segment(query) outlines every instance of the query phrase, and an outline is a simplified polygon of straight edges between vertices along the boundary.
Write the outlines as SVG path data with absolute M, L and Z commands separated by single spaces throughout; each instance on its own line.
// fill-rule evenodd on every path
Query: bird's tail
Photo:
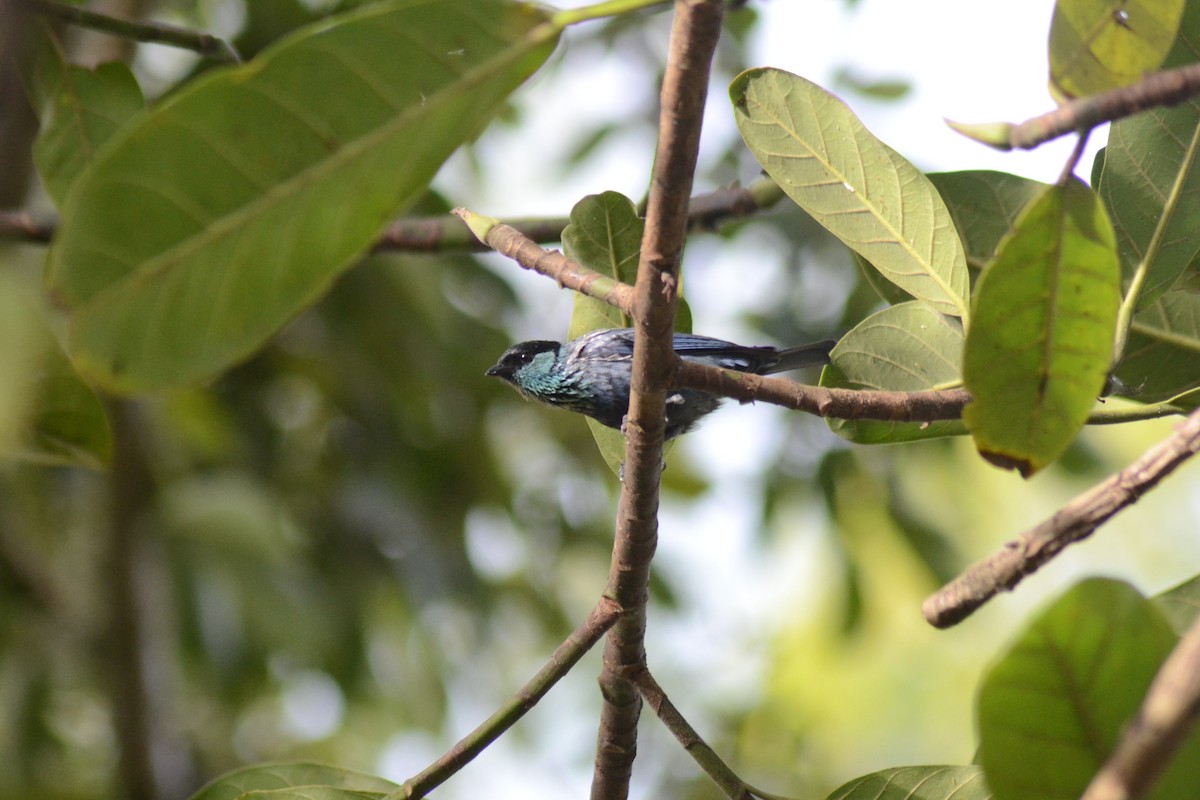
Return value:
M 836 340 L 826 340 L 779 351 L 779 360 L 763 373 L 765 374 L 778 373 L 811 366 L 830 364 L 830 352 L 836 344 Z

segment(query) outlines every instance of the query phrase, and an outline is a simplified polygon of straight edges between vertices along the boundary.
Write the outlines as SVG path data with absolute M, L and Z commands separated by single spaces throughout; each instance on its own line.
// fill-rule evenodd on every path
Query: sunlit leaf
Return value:
M 1110 128 L 1098 189 L 1112 220 L 1127 283 L 1142 260 L 1148 260 L 1148 272 L 1137 301 L 1137 308 L 1146 308 L 1175 284 L 1200 252 L 1200 142 L 1200 102 L 1192 100 L 1170 108 L 1155 108 L 1118 120 Z M 1187 8 L 1178 39 L 1164 66 L 1173 67 L 1193 63 L 1200 48 L 1200 4 L 1190 3 Z
M 190 800 L 234 800 L 248 793 L 268 792 L 298 787 L 321 788 L 343 792 L 367 793 L 371 795 L 384 794 L 398 788 L 396 784 L 381 778 L 353 771 L 320 764 L 299 762 L 263 764 L 240 768 L 218 778 L 201 789 Z M 320 797 L 335 798 L 348 795 L 321 794 Z
M 1200 614 L 1200 576 L 1196 576 L 1178 585 L 1151 598 L 1177 634 L 1181 635 L 1194 625 Z
M 975 322 L 966 339 L 963 380 L 974 396 L 963 417 L 981 454 L 999 465 L 1018 469 L 1026 478 L 1055 460 L 1077 434 L 1104 385 L 1110 365 L 1119 294 L 1119 267 L 1112 230 L 1101 204 L 1089 188 L 1075 180 L 1063 186 L 1048 187 L 1021 215 L 1011 236 L 1001 243 L 996 258 L 982 273 L 976 285 L 974 301 Z
M 1177 640 L 1162 613 L 1126 583 L 1093 578 L 1076 585 L 1037 618 L 989 672 L 981 685 L 978 703 L 980 739 L 979 760 L 997 800 L 1076 800 L 1101 764 L 1107 759 L 1161 664 Z M 1193 736 L 1150 796 L 1158 800 L 1193 798 L 1200 778 L 1200 741 Z
M 295 33 L 244 66 L 210 72 L 113 137 L 71 192 L 63 209 L 63 224 L 50 255 L 47 283 L 70 314 L 69 349 L 81 371 L 107 388 L 128 393 L 199 382 L 247 356 L 292 316 L 325 292 L 332 281 L 367 249 L 390 218 L 422 192 L 445 158 L 486 124 L 513 90 L 547 58 L 558 36 L 542 11 L 503 0 L 395 0 L 364 7 Z
M 981 268 L 993 259 L 1000 240 L 1009 233 L 1021 211 L 1044 188 L 1045 184 L 1008 173 L 986 170 L 969 170 L 956 172 L 932 173 L 927 176 L 941 195 L 955 224 L 965 249 L 968 264 L 975 268 Z
M 821 380 L 822 386 L 893 391 L 922 391 L 956 385 L 961 379 L 960 368 L 964 334 L 957 320 L 942 314 L 926 303 L 914 301 L 887 308 L 867 318 L 841 338 L 831 354 L 832 364 L 824 370 Z M 961 422 L 909 423 L 829 419 L 828 424 L 838 435 L 858 443 L 889 443 L 941 437 L 965 432 Z
M 731 84 L 730 93 L 741 135 L 764 169 L 799 206 L 889 279 L 917 299 L 925 300 L 943 313 L 967 318 L 968 278 L 964 251 L 944 202 L 930 181 L 904 158 L 872 135 L 842 101 L 802 77 L 773 69 L 755 69 L 742 73 Z
M 1058 0 L 1051 26 L 1049 51 L 1052 88 L 1064 98 L 1084 96 L 1136 82 L 1147 72 L 1158 68 L 1173 46 L 1186 0 Z
M 828 800 L 987 800 L 993 796 L 984 781 L 982 769 L 977 766 L 919 766 L 887 769 L 857 778 L 845 784 L 828 796 Z

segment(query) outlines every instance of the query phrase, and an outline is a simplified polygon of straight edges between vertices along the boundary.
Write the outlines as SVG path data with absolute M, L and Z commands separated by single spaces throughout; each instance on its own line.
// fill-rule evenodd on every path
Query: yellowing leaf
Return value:
M 1119 297 L 1120 278 L 1113 231 L 1102 206 L 1089 188 L 1074 179 L 1066 185 L 1048 187 L 1021 215 L 1012 234 L 1000 244 L 996 258 L 979 277 L 974 296 L 974 324 L 967 336 L 964 360 L 964 382 L 975 397 L 962 416 L 981 454 L 1000 465 L 1017 468 L 1026 478 L 1056 459 L 1081 428 L 1105 382 L 1110 365 Z

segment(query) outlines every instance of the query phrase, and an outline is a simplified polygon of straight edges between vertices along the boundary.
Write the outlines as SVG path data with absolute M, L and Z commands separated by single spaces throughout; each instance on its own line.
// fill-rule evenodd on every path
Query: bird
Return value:
M 586 415 L 611 428 L 622 430 L 629 406 L 634 340 L 634 330 L 630 328 L 596 329 L 567 342 L 536 340 L 517 343 L 507 349 L 484 375 L 503 379 L 528 399 Z M 749 347 L 702 335 L 675 333 L 673 347 L 682 359 L 741 372 L 763 375 L 830 363 L 830 352 L 836 342 L 830 339 L 783 350 L 767 346 Z M 693 430 L 700 420 L 721 405 L 722 397 L 698 390 L 684 388 L 671 390 L 666 400 L 666 440 Z

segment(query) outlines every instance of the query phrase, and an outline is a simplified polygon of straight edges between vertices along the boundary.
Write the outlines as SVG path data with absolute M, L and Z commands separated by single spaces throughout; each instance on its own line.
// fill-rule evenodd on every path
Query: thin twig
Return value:
M 738 776 L 703 739 L 673 704 L 648 669 L 642 669 L 631 676 L 642 697 L 672 735 L 725 795 L 733 800 L 752 800 L 756 796 L 762 797 L 766 794 L 757 791 Z
M 922 608 L 925 618 L 936 627 L 948 627 L 964 619 L 1001 590 L 1011 590 L 1026 576 L 1035 571 L 1069 545 L 1087 538 L 1103 523 L 1133 503 L 1200 450 L 1200 408 L 1188 416 L 1167 438 L 1150 449 L 1129 466 L 1078 496 L 1042 523 L 1020 535 L 986 560 L 977 563 L 925 601 Z
M 680 263 L 688 222 L 687 216 L 713 54 L 720 34 L 725 0 L 677 0 L 661 94 L 656 156 L 648 194 L 645 232 L 641 246 L 634 300 L 635 339 L 626 438 L 625 467 L 607 592 L 624 611 L 606 640 L 600 683 L 603 697 L 591 794 L 592 800 L 622 800 L 627 797 L 636 749 L 640 696 L 628 676 L 645 665 L 644 641 L 650 565 L 657 543 L 657 517 L 664 434 L 667 383 L 675 357 L 672 342 Z
M 557 251 L 544 249 L 509 225 L 501 223 L 490 226 L 485 238 L 487 246 L 512 259 L 521 266 L 552 278 L 561 286 L 600 300 L 621 309 L 626 316 L 632 316 L 634 301 L 634 289 L 629 285 L 585 267 L 567 258 Z
M 1200 94 L 1200 64 L 1191 64 L 1183 67 L 1148 74 L 1138 83 L 1068 102 L 1052 111 L 1017 124 L 1002 123 L 972 124 L 950 123 L 952 127 L 970 137 L 1001 150 L 1032 149 L 1046 142 L 1073 132 L 1088 130 L 1106 122 L 1114 121 L 1151 108 L 1173 106 L 1190 100 Z
M 54 235 L 55 226 L 53 222 L 42 222 L 35 220 L 30 213 L 23 211 L 0 211 L 0 240 L 10 240 L 40 243 L 49 243 Z
M 1160 668 L 1145 697 L 1137 714 L 1126 727 L 1115 750 L 1091 781 L 1080 800 L 1138 800 L 1148 794 L 1155 781 L 1165 769 L 1200 717 L 1200 619 L 1196 619 Z
M 164 23 L 142 22 L 114 17 L 74 6 L 43 0 L 35 0 L 34 7 L 39 13 L 59 19 L 67 23 L 141 42 L 155 43 L 194 51 L 201 55 L 220 60 L 240 62 L 240 56 L 229 42 L 210 34 Z
M 422 772 L 406 781 L 400 789 L 387 796 L 384 800 L 406 800 L 423 797 L 451 777 L 506 731 L 541 700 L 549 691 L 599 640 L 612 626 L 620 615 L 617 605 L 606 598 L 601 598 L 586 620 L 557 648 L 546 665 L 512 697 L 483 723 Z

